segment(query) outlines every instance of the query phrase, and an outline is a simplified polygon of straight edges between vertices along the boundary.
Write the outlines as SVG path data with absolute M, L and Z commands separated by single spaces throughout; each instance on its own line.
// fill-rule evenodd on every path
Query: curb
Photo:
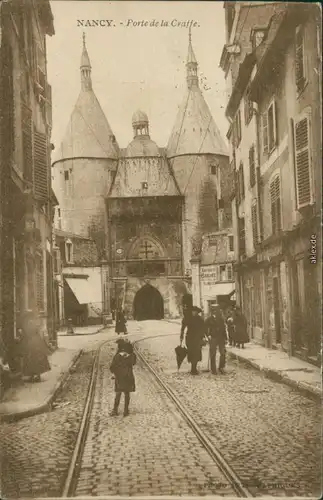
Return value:
M 235 359 L 241 362 L 258 370 L 263 372 L 266 377 L 276 382 L 285 384 L 297 390 L 302 393 L 307 397 L 314 399 L 320 402 L 322 395 L 321 390 L 306 383 L 301 381 L 297 382 L 297 381 L 291 379 L 287 376 L 278 371 L 269 368 L 265 368 L 256 362 L 234 353 L 227 351 L 228 356 Z
M 58 337 L 64 337 L 69 336 L 73 337 L 80 336 L 90 336 L 95 335 L 99 333 L 106 328 L 108 328 L 109 327 L 101 326 L 99 329 L 94 332 L 90 333 L 79 333 L 67 334 L 66 332 L 62 332 L 60 335 L 58 332 Z
M 81 356 L 83 353 L 83 349 L 80 349 L 73 357 L 66 371 L 62 373 L 60 378 L 57 382 L 52 393 L 48 396 L 45 402 L 33 408 L 20 412 L 13 413 L 0 415 L 0 422 L 8 422 L 12 423 L 25 418 L 49 411 L 51 407 L 53 401 L 57 396 L 59 392 L 66 382 L 69 375 L 70 375 L 71 369 Z

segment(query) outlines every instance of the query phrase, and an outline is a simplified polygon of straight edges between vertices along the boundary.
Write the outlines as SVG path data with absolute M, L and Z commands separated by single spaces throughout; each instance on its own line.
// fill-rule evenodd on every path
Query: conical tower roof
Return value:
M 83 37 L 83 50 L 81 58 L 81 91 L 71 115 L 69 123 L 66 130 L 64 138 L 54 158 L 54 163 L 61 160 L 72 158 L 103 158 L 118 159 L 119 148 L 114 135 L 96 96 L 92 88 L 90 61 L 85 44 L 85 40 Z
M 199 87 L 197 72 L 197 63 L 191 41 L 191 35 L 189 35 L 189 42 L 187 62 L 186 66 L 187 70 L 187 90 L 183 102 L 179 109 L 173 129 L 167 147 L 167 155 L 169 158 L 182 155 L 192 154 L 211 154 L 228 155 L 228 148 L 219 131 L 212 116 L 209 108 Z

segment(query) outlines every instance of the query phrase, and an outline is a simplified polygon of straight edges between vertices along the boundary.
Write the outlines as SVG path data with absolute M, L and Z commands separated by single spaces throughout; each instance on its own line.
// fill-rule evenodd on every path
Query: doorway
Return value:
M 147 284 L 140 289 L 137 293 L 134 300 L 134 319 L 139 321 L 143 320 L 158 319 L 164 319 L 164 308 L 163 299 L 159 291 L 151 285 Z
M 279 281 L 277 277 L 273 278 L 273 290 L 274 312 L 275 328 L 276 334 L 276 344 L 280 344 L 281 342 L 281 325 L 280 310 L 279 289 Z

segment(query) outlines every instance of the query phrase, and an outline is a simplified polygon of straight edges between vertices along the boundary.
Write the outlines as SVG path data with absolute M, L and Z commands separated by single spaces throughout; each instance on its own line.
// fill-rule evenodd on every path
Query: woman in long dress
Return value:
M 186 329 L 186 336 L 185 341 L 187 349 L 187 359 L 190 364 L 191 362 L 191 375 L 198 375 L 197 366 L 198 362 L 202 360 L 202 351 L 203 341 L 205 334 L 205 325 L 203 320 L 198 314 L 203 311 L 194 305 L 191 310 L 191 315 L 187 315 L 183 320 L 182 325 L 180 339 L 182 343 L 184 335 Z
M 39 333 L 39 329 L 35 320 L 31 314 L 27 314 L 24 319 L 22 327 L 19 331 L 20 337 L 20 349 L 22 360 L 22 374 L 30 378 L 30 381 L 35 382 L 33 381 L 39 382 L 42 374 L 51 370 L 47 355 L 49 350 L 45 341 Z

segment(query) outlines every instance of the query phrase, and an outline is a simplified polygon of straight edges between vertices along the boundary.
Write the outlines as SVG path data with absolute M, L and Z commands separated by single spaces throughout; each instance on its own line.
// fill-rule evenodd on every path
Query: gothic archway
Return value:
M 164 306 L 163 299 L 160 293 L 157 289 L 150 285 L 146 284 L 139 290 L 135 296 L 133 305 L 134 319 L 139 321 L 143 320 L 154 319 L 164 319 Z

